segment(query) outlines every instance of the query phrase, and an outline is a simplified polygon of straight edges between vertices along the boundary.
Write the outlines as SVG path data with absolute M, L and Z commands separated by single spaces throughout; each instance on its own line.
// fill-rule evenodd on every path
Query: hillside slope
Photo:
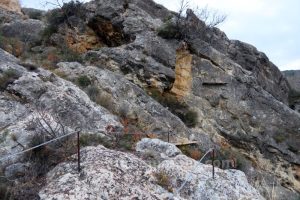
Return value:
M 26 19 L 16 16 L 0 26 L 2 39 L 0 55 L 1 89 L 0 140 L 1 156 L 20 151 L 31 145 L 33 136 L 48 133 L 53 134 L 52 127 L 64 127 L 58 130 L 58 135 L 71 132 L 80 127 L 86 140 L 86 134 L 96 136 L 93 142 L 82 141 L 88 146 L 95 143 L 104 143 L 112 148 L 119 150 L 133 151 L 135 143 L 143 137 L 155 137 L 173 143 L 185 143 L 196 140 L 198 153 L 202 155 L 210 149 L 216 148 L 218 162 L 233 160 L 232 167 L 243 171 L 252 186 L 256 188 L 265 198 L 290 199 L 298 200 L 300 189 L 300 114 L 289 107 L 289 84 L 276 66 L 261 52 L 251 45 L 238 41 L 229 40 L 223 32 L 216 28 L 208 27 L 188 8 L 186 17 L 180 19 L 180 26 L 176 28 L 176 14 L 150 0 L 96 0 L 85 4 L 67 4 L 62 8 L 39 14 L 35 19 Z M 15 178 L 17 171 L 14 167 L 31 165 L 36 163 L 24 155 L 0 164 L 5 174 L 10 174 L 10 178 Z M 64 161 L 63 168 L 68 167 L 70 160 L 63 159 L 54 162 L 37 177 L 42 177 L 58 163 Z M 52 146 L 45 153 L 57 153 L 54 149 L 65 151 L 64 145 L 56 144 L 60 147 Z M 51 175 L 61 168 L 56 168 L 49 175 L 50 187 L 58 181 Z M 45 191 L 39 193 L 40 186 L 34 195 L 56 196 Z M 34 118 L 38 122 L 46 118 L 45 123 L 31 124 Z M 1 13 L 9 19 L 10 13 Z M 194 151 L 192 157 L 199 159 Z M 88 148 L 92 155 L 94 149 Z M 97 151 L 106 151 L 100 147 Z M 17 58 L 7 53 L 14 54 Z

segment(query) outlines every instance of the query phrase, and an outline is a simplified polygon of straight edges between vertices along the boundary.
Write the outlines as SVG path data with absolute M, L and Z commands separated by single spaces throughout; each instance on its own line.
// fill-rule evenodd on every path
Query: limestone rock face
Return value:
M 137 120 L 140 126 L 145 133 L 152 133 L 157 134 L 158 137 L 163 138 L 167 138 L 167 133 L 172 130 L 172 141 L 176 141 L 183 137 L 186 138 L 191 132 L 180 119 L 147 95 L 143 90 L 121 76 L 113 73 L 112 72 L 91 66 L 84 66 L 78 63 L 59 63 L 56 72 L 64 74 L 68 79 L 75 80 L 83 74 L 87 76 L 93 81 L 93 85 L 98 88 L 101 94 L 108 97 L 109 105 L 105 105 L 110 111 L 122 115 L 124 109 L 128 115 L 127 117 Z
M 95 147 L 88 147 L 82 150 L 82 169 L 79 174 L 76 170 L 76 162 L 61 163 L 47 175 L 47 184 L 39 193 L 40 199 L 55 199 L 59 200 L 84 199 L 140 199 L 228 199 L 236 200 L 241 199 L 253 199 L 260 200 L 264 199 L 253 187 L 249 185 L 245 176 L 242 172 L 234 170 L 216 170 L 216 179 L 212 179 L 211 172 L 211 166 L 200 164 L 193 160 L 183 155 L 179 155 L 174 158 L 163 161 L 157 168 L 147 165 L 144 161 L 133 155 L 107 149 L 101 146 Z M 179 191 L 180 185 L 189 177 L 187 184 Z M 166 176 L 165 182 L 161 182 L 157 177 Z
M 1 137 L 0 144 L 0 153 L 1 157 L 18 152 L 28 147 L 33 135 L 40 131 L 43 127 L 36 125 L 32 125 L 35 119 L 44 119 L 54 129 L 59 123 L 63 124 L 65 131 L 58 131 L 57 134 L 62 134 L 69 133 L 80 127 L 83 132 L 99 134 L 105 132 L 108 125 L 121 129 L 122 125 L 118 122 L 118 118 L 110 114 L 107 110 L 91 101 L 87 95 L 74 84 L 58 77 L 52 73 L 43 69 L 29 70 L 22 66 L 17 59 L 0 49 L 0 78 L 2 82 L 7 73 L 15 74 L 13 79 L 8 81 L 5 88 L 1 88 L 0 97 L 1 110 L 0 113 L 0 133 Z M 22 158 L 22 154 L 18 156 L 1 161 L 0 166 L 3 167 L 18 161 Z M 17 145 L 16 140 L 24 146 Z
M 0 3 L 0 7 L 1 7 L 9 11 L 13 11 L 14 12 L 22 14 L 21 13 L 21 7 L 19 1 L 20 0 L 2 0 Z

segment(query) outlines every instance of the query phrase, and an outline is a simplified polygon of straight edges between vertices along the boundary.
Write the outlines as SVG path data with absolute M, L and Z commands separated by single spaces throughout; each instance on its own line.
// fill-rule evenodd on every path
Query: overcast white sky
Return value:
M 226 22 L 222 24 L 219 28 L 225 32 L 230 39 L 237 39 L 251 44 L 257 47 L 261 51 L 265 52 L 272 62 L 278 66 L 281 70 L 296 69 L 300 69 L 300 4 L 300 0 L 215 0 L 190 0 L 192 6 L 196 6 L 203 7 L 207 5 L 209 8 L 217 10 L 228 15 Z M 42 2 L 45 2 L 42 0 L 21 0 L 22 6 L 27 7 L 33 7 L 42 9 L 46 9 Z M 177 10 L 179 6 L 179 0 L 154 0 L 157 2 L 172 10 Z

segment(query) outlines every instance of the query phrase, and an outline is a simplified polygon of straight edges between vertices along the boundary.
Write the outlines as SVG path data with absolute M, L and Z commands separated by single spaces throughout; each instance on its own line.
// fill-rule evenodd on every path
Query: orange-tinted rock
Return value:
M 173 86 L 171 90 L 171 92 L 180 97 L 186 96 L 191 91 L 192 83 L 192 56 L 189 51 L 185 48 L 181 48 L 177 50 L 176 55 L 175 77 L 175 81 Z
M 20 4 L 18 0 L 1 0 L 0 4 L 0 8 L 1 7 L 9 11 L 11 11 L 21 14 L 21 8 Z
M 99 40 L 97 36 L 93 30 L 89 29 L 87 29 L 87 31 L 85 33 L 79 34 L 71 30 L 68 31 L 65 37 L 66 44 L 67 44 L 69 48 L 78 53 L 85 53 L 86 51 L 101 47 L 102 45 Z

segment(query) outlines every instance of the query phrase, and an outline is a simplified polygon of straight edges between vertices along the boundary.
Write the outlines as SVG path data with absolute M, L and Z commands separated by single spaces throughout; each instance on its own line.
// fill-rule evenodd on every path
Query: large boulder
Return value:
M 60 164 L 47 174 L 47 184 L 39 193 L 40 199 L 55 199 L 59 200 L 78 199 L 178 199 L 230 199 L 234 200 L 243 199 L 253 199 L 260 200 L 264 199 L 253 187 L 249 185 L 245 176 L 242 172 L 234 170 L 224 171 L 220 169 L 216 169 L 216 176 L 213 180 L 211 173 L 212 167 L 207 165 L 199 164 L 195 161 L 183 155 L 176 156 L 175 158 L 165 161 L 156 168 L 150 166 L 136 156 L 112 150 L 107 149 L 101 146 L 95 147 L 88 147 L 82 150 L 81 171 L 78 173 L 75 162 L 66 162 Z M 180 189 L 185 179 L 188 182 Z

